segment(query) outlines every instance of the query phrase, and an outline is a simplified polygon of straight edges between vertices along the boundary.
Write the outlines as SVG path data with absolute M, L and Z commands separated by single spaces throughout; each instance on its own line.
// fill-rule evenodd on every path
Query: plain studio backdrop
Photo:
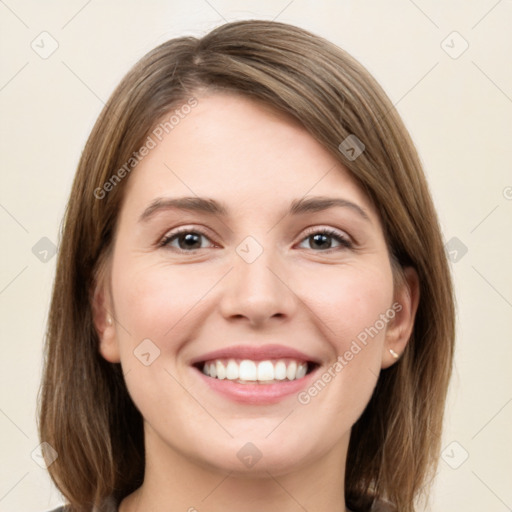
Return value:
M 2 234 L 0 297 L 2 316 L 0 423 L 0 511 L 40 512 L 63 502 L 37 457 L 36 398 L 41 376 L 43 339 L 55 268 L 58 231 L 81 150 L 104 103 L 129 68 L 150 49 L 171 38 L 184 35 L 200 36 L 226 21 L 256 18 L 292 23 L 327 38 L 353 55 L 377 78 L 403 118 L 418 149 L 437 208 L 453 272 L 457 299 L 457 341 L 454 374 L 448 398 L 442 457 L 431 500 L 431 512 L 470 511 L 500 512 L 512 509 L 512 444 L 511 440 L 512 400 L 512 275 L 510 262 L 512 253 L 512 35 L 512 0 L 453 1 L 415 0 L 370 1 L 257 0 L 118 1 L 110 0 L 33 1 L 1 0 L 0 5 L 0 54 L 1 162 L 0 219 Z

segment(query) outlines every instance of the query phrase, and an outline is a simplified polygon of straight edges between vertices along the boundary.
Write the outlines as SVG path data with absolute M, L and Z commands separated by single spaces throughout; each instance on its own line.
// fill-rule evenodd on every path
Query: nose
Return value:
M 282 271 L 282 266 L 278 265 L 267 256 L 267 250 L 250 264 L 237 254 L 234 255 L 234 267 L 223 281 L 223 288 L 219 305 L 222 316 L 230 321 L 234 319 L 247 322 L 254 328 L 266 325 L 271 319 L 279 319 L 283 322 L 290 318 L 296 309 L 298 299 L 293 290 L 293 284 L 289 282 L 289 275 Z

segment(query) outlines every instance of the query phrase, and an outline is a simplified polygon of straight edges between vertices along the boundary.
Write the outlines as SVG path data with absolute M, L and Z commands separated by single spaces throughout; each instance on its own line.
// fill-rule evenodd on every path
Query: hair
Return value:
M 358 511 L 368 511 L 375 500 L 386 499 L 401 512 L 412 512 L 432 482 L 438 462 L 445 402 L 452 366 L 454 343 L 454 302 L 451 278 L 438 220 L 416 149 L 394 106 L 374 78 L 360 63 L 334 44 L 303 29 L 284 23 L 256 20 L 226 23 L 200 38 L 185 36 L 167 41 L 145 55 L 120 82 L 103 109 L 87 141 L 78 166 L 60 232 L 59 253 L 46 334 L 44 371 L 39 398 L 38 422 L 40 438 L 54 448 L 60 456 L 47 469 L 74 512 L 89 510 L 110 495 L 120 500 L 142 485 L 145 459 L 142 417 L 128 394 L 120 364 L 108 363 L 99 353 L 99 339 L 93 323 L 92 291 L 104 274 L 108 264 L 128 176 L 116 181 L 107 193 L 97 193 L 132 158 L 162 117 L 203 91 L 242 94 L 292 116 L 347 169 L 378 209 L 396 278 L 407 265 L 413 267 L 419 276 L 420 298 L 412 334 L 401 359 L 381 373 L 369 403 L 352 428 L 346 464 L 345 491 L 347 506 Z M 338 147 L 349 135 L 355 135 L 366 147 L 356 159 L 348 158 Z

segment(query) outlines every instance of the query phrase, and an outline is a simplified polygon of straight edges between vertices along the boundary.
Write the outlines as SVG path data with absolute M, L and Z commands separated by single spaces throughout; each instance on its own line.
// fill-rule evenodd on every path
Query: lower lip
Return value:
M 319 368 L 318 367 L 302 378 L 296 380 L 270 384 L 241 384 L 237 382 L 226 379 L 220 379 L 212 378 L 207 376 L 197 368 L 192 368 L 211 389 L 228 398 L 238 403 L 258 405 L 271 404 L 276 403 L 288 396 L 299 393 L 303 389 L 308 386 Z

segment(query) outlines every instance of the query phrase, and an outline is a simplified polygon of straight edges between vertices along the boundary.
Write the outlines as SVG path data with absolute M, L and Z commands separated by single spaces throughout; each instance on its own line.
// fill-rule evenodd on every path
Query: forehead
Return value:
M 246 208 L 268 208 L 310 194 L 350 197 L 371 210 L 370 202 L 345 167 L 317 141 L 291 116 L 278 112 L 271 107 L 243 96 L 229 93 L 215 93 L 197 96 L 197 105 L 162 134 L 154 146 L 132 172 L 127 185 L 125 201 L 140 209 L 154 198 L 162 195 L 222 197 L 224 202 Z

